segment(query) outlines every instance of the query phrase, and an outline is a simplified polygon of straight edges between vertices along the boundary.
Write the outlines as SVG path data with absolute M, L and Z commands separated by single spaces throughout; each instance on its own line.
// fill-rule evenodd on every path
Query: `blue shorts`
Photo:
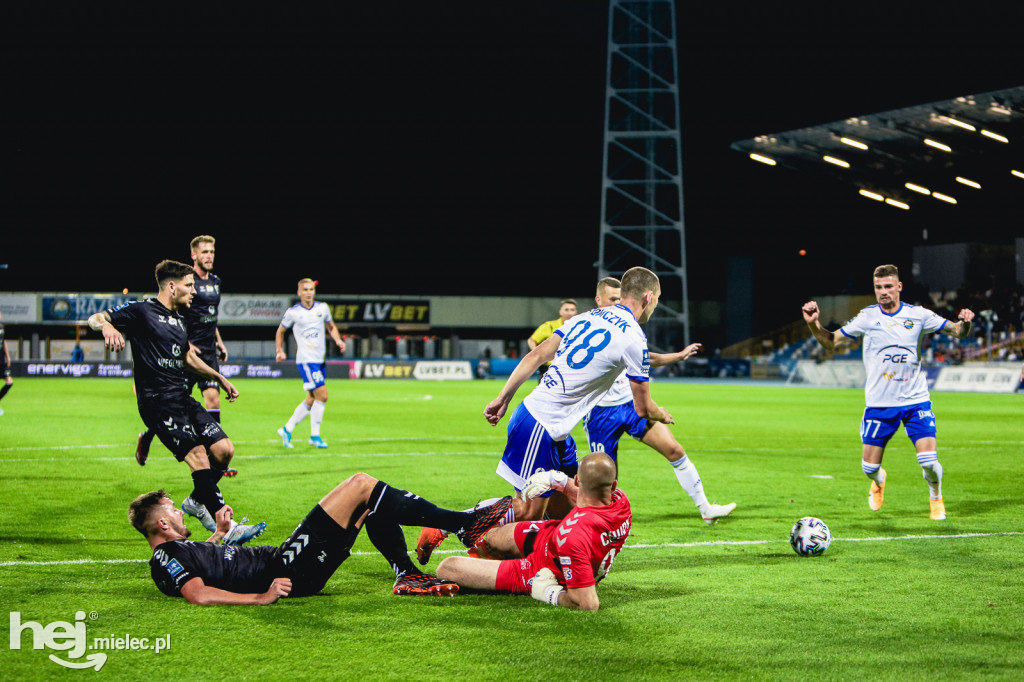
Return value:
M 634 403 L 631 401 L 624 404 L 604 407 L 596 405 L 583 420 L 583 426 L 586 433 L 591 451 L 602 451 L 608 454 L 613 460 L 617 460 L 617 451 L 619 439 L 625 432 L 639 440 L 646 433 L 649 424 L 648 420 L 639 416 L 636 412 Z
M 578 467 L 576 444 L 571 436 L 562 441 L 553 440 L 541 424 L 537 422 L 521 402 L 514 411 L 509 421 L 507 443 L 496 473 L 511 484 L 518 491 L 522 490 L 530 476 L 537 472 L 549 470 L 561 470 L 571 477 L 575 475 Z
M 312 391 L 321 386 L 325 385 L 325 363 L 301 363 L 296 366 L 303 380 L 303 388 L 308 391 Z
M 936 436 L 936 421 L 930 401 L 911 406 L 876 408 L 869 407 L 865 409 L 861 427 L 862 444 L 884 447 L 896 432 L 901 422 L 903 423 L 908 437 L 915 443 L 922 438 Z

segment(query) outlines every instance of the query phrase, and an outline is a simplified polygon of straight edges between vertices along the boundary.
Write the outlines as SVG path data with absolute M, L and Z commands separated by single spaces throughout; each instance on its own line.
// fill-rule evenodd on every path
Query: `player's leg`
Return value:
M 465 587 L 473 589 L 490 590 L 496 589 L 498 573 L 502 566 L 503 562 L 460 556 L 451 556 L 444 559 L 438 567 L 437 574 L 439 579 L 448 580 L 456 583 L 461 587 Z
M 901 422 L 899 408 L 873 408 L 869 407 L 864 410 L 861 426 L 862 452 L 862 470 L 871 481 L 869 492 L 869 508 L 875 511 L 881 510 L 883 504 L 887 473 L 881 466 L 885 448 Z
M 523 490 L 530 476 L 537 472 L 561 468 L 558 446 L 538 421 L 532 416 L 521 402 L 509 417 L 507 444 L 495 473 L 513 486 L 517 492 L 513 505 L 516 520 L 542 520 L 551 493 L 526 501 L 519 492 Z
M 315 386 L 310 365 L 300 362 L 296 367 L 303 381 L 303 389 L 307 391 L 307 395 L 294 410 L 292 415 L 284 426 L 278 429 L 277 433 L 282 439 L 283 445 L 289 448 L 293 447 L 291 440 L 292 434 L 296 427 L 310 415 L 313 399 L 311 392 Z
M 2 387 L 0 387 L 0 400 L 10 391 L 13 385 L 13 381 L 10 368 L 6 367 L 0 368 L 0 374 L 2 374 L 4 378 L 4 383 Z M 4 349 L 0 348 L 0 353 L 2 353 Z M 0 410 L 0 415 L 2 415 L 4 411 Z
M 205 386 L 202 390 L 205 408 L 219 424 L 221 421 L 221 404 L 219 387 L 216 385 L 211 386 Z
M 152 442 L 155 436 L 155 432 L 148 428 L 139 434 L 135 454 L 135 459 L 140 466 L 145 466 L 147 461 Z
M 321 383 L 314 388 L 311 395 L 313 401 L 310 407 L 310 438 L 309 443 L 319 448 L 328 448 L 327 444 L 323 441 L 320 434 L 321 424 L 324 418 L 325 408 L 328 397 L 328 391 L 325 383 Z
M 724 505 L 712 504 L 708 500 L 698 471 L 672 433 L 668 426 L 659 422 L 649 422 L 646 431 L 639 440 L 660 453 L 669 463 L 680 485 L 697 507 L 706 523 L 713 524 L 718 519 L 729 515 L 736 507 L 735 503 Z
M 922 474 L 929 488 L 930 516 L 931 520 L 945 520 L 946 516 L 942 492 L 942 484 L 943 468 L 937 457 L 936 421 L 930 401 L 910 408 L 904 416 L 904 424 L 908 436 L 914 443 L 917 459 L 922 469 Z

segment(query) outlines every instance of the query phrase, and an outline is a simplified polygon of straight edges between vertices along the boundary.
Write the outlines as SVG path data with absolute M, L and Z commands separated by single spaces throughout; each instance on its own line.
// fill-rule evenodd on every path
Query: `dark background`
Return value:
M 473 294 L 563 296 L 589 290 L 597 272 L 608 4 L 597 0 L 553 0 L 549 2 L 380 2 L 371 7 L 141 6 L 4 9 L 0 18 L 2 45 L 0 131 L 6 177 L 0 211 L 0 291 L 151 291 L 153 265 L 162 258 L 189 259 L 188 241 L 201 232 L 218 237 L 216 269 L 230 293 L 291 293 L 299 276 L 317 277 L 325 294 Z M 883 13 L 824 3 L 799 12 L 786 3 L 692 8 L 680 1 L 678 11 L 685 214 L 691 300 L 723 301 L 727 258 L 748 256 L 753 261 L 755 333 L 795 320 L 797 307 L 809 297 L 844 292 L 869 293 L 871 267 L 893 261 L 909 274 L 911 250 L 929 227 L 929 241 L 1008 241 L 1020 231 L 1020 196 L 998 197 L 971 212 L 940 208 L 901 212 L 793 172 L 760 166 L 728 146 L 737 140 L 894 108 L 1021 85 L 1024 53 L 1017 22 L 978 3 L 951 13 L 934 6 L 889 6 Z

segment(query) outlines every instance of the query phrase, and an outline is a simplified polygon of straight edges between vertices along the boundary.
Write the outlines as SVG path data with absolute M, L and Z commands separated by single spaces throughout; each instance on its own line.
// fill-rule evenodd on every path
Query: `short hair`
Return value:
M 573 299 L 564 299 L 560 301 L 559 308 L 566 304 L 572 304 L 573 306 L 578 308 L 577 300 Z
M 892 276 L 899 280 L 899 272 L 897 266 L 890 264 L 878 266 L 874 271 L 873 276 L 875 278 L 879 278 Z
M 186 276 L 195 273 L 193 265 L 170 260 L 164 260 L 157 264 L 155 271 L 155 275 L 159 290 L 162 289 L 166 282 L 180 280 Z
M 130 524 L 145 537 L 150 537 L 153 533 L 153 529 L 149 519 L 151 512 L 162 504 L 162 500 L 166 497 L 165 491 L 162 489 L 142 494 L 130 503 L 128 513 L 128 517 Z
M 613 277 L 604 277 L 598 281 L 596 289 L 596 295 L 600 296 L 602 287 L 609 288 L 617 288 L 621 289 L 622 284 L 619 280 Z
M 214 237 L 209 235 L 199 235 L 192 239 L 190 243 L 190 247 L 193 251 L 201 243 L 207 242 L 215 245 L 216 241 Z
M 624 273 L 621 282 L 621 292 L 622 298 L 628 298 L 636 300 L 641 300 L 647 291 L 660 292 L 660 281 L 657 275 L 653 272 L 640 266 L 631 268 Z
M 299 280 L 297 284 L 298 288 L 301 288 L 304 283 L 312 283 L 315 288 L 318 284 L 318 281 L 307 277 L 308 278 L 303 278 Z

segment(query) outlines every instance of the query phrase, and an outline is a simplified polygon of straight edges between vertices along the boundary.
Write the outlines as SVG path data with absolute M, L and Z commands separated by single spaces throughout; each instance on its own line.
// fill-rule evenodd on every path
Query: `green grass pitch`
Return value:
M 678 421 L 672 429 L 701 473 L 710 500 L 739 504 L 732 517 L 707 527 L 659 454 L 627 438 L 620 451 L 620 486 L 631 496 L 634 532 L 599 591 L 601 611 L 582 613 L 548 607 L 526 597 L 462 595 L 452 599 L 399 597 L 391 594 L 392 574 L 363 535 L 321 595 L 259 607 L 198 607 L 161 595 L 148 576 L 148 546 L 126 521 L 126 504 L 140 492 L 164 486 L 178 502 L 192 489 L 187 469 L 157 443 L 144 469 L 132 459 L 140 424 L 129 382 L 121 380 L 20 379 L 4 401 L 0 430 L 0 609 L 45 626 L 84 611 L 87 637 L 170 638 L 170 650 L 109 650 L 103 670 L 65 670 L 47 657 L 69 653 L 32 647 L 32 631 L 22 632 L 19 651 L 3 641 L 3 679 L 180 679 L 186 675 L 229 680 L 438 680 L 1021 679 L 1024 675 L 1024 614 L 1021 396 L 934 394 L 948 521 L 929 521 L 926 485 L 908 440 L 900 432 L 889 447 L 884 464 L 889 476 L 884 510 L 869 511 L 857 430 L 864 392 L 765 385 L 654 382 L 651 393 Z M 275 434 L 302 396 L 298 381 L 240 380 L 241 399 L 223 407 L 223 423 L 236 446 L 237 477 L 220 485 L 236 513 L 269 523 L 260 544 L 278 544 L 332 486 L 359 470 L 459 510 L 508 490 L 494 472 L 505 438 L 506 419 L 496 428 L 486 424 L 481 410 L 500 388 L 499 382 L 333 381 L 322 435 L 331 447 L 323 452 L 306 445 L 308 422 L 296 430 L 294 450 L 284 450 Z M 823 557 L 800 558 L 788 546 L 789 528 L 805 514 L 828 522 L 836 539 Z M 450 540 L 427 569 L 460 547 Z M 411 548 L 419 529 L 408 528 Z M 197 540 L 206 535 L 191 521 Z

